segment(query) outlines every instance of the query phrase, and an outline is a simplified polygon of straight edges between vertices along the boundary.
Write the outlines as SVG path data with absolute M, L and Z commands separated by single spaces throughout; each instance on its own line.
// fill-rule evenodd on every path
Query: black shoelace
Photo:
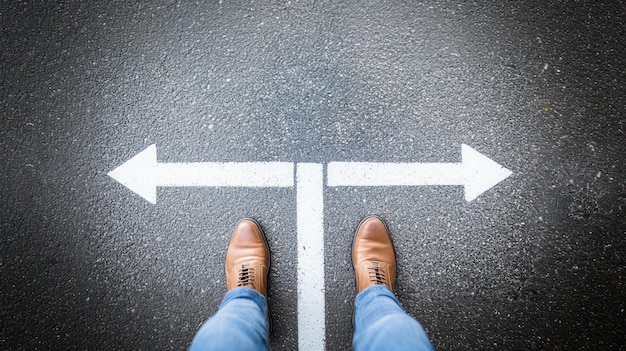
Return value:
M 373 283 L 377 285 L 385 285 L 386 283 L 386 274 L 383 267 L 381 267 L 377 265 L 378 266 L 372 267 L 368 267 L 368 271 L 369 275 L 370 283 Z
M 238 281 L 237 287 L 250 287 L 254 289 L 255 287 L 255 272 L 254 268 L 251 268 L 247 265 L 242 265 L 241 269 L 239 270 Z

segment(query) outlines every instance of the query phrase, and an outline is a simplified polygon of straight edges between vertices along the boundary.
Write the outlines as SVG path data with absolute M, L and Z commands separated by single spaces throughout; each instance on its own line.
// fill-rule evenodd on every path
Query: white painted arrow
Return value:
M 324 261 L 324 189 L 322 164 L 300 163 L 296 171 L 298 254 L 298 341 L 300 349 L 323 350 L 325 346 Z M 255 187 L 294 187 L 294 163 L 276 162 L 222 163 L 157 163 L 156 145 L 152 145 L 107 174 L 151 203 L 156 203 L 156 188 L 166 186 L 232 186 Z M 513 173 L 466 145 L 462 145 L 462 163 L 387 163 L 331 162 L 327 168 L 327 186 L 387 186 L 410 185 L 465 185 L 465 200 L 471 201 Z
M 272 187 L 292 187 L 294 183 L 294 163 L 278 162 L 206 163 L 157 163 L 156 145 L 152 145 L 112 171 L 108 175 L 153 204 L 157 202 L 156 187 L 210 186 Z
M 328 164 L 327 173 L 327 186 L 415 186 L 438 185 L 463 185 L 465 190 L 465 200 L 469 202 L 511 175 L 512 172 L 470 147 L 462 144 L 462 163 L 378 163 L 356 162 L 332 162 Z

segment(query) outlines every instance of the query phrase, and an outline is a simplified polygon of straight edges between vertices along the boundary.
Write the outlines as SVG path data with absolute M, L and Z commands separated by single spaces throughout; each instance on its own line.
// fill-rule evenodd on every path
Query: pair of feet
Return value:
M 264 233 L 256 221 L 248 219 L 244 219 L 238 223 L 232 235 L 226 257 L 226 275 L 227 287 L 229 291 L 238 287 L 247 287 L 255 290 L 267 297 L 267 281 L 270 262 L 270 253 Z M 373 285 L 384 285 L 393 291 L 396 272 L 396 261 L 393 247 L 388 230 L 382 219 L 376 216 L 370 216 L 362 220 L 358 227 L 353 241 L 352 254 L 353 265 L 356 277 L 356 286 L 357 294 L 366 288 Z

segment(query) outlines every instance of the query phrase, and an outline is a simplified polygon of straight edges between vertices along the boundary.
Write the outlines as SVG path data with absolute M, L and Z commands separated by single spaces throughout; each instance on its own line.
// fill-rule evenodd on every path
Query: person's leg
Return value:
M 193 351 L 204 350 L 267 350 L 269 346 L 269 330 L 267 296 L 267 282 L 270 260 L 270 254 L 265 237 L 258 223 L 249 219 L 245 219 L 239 222 L 232 235 L 227 252 L 225 265 L 226 273 L 227 293 L 224 298 L 217 313 L 204 324 L 197 333 L 189 350 Z
M 269 338 L 267 316 L 268 309 L 265 297 L 255 290 L 245 287 L 233 289 L 226 294 L 217 313 L 202 325 L 194 338 L 189 351 L 212 350 L 267 350 L 269 346 Z
M 355 326 L 353 344 L 354 350 L 434 350 L 425 332 L 419 323 L 405 312 L 391 290 L 386 285 L 375 285 L 365 289 L 355 298 Z
M 357 296 L 355 300 L 354 333 L 353 344 L 354 350 L 434 350 L 423 329 L 417 321 L 406 314 L 393 293 L 396 270 L 396 261 L 395 254 L 388 230 L 381 218 L 373 216 L 366 218 L 360 223 L 354 238 L 352 256 L 356 279 Z

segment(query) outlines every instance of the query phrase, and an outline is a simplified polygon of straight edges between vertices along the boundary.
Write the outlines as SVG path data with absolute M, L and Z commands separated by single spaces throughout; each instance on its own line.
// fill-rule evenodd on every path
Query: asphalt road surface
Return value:
M 202 322 L 216 311 L 226 289 L 223 264 L 230 233 L 239 219 L 252 216 L 264 226 L 272 252 L 269 301 L 273 323 L 272 350 L 306 349 L 301 336 L 323 332 L 313 349 L 350 350 L 352 305 L 355 295 L 349 248 L 355 227 L 363 216 L 376 213 L 388 221 L 398 256 L 397 295 L 407 311 L 421 322 L 438 350 L 624 350 L 626 323 L 626 3 L 620 1 L 382 1 L 378 2 L 272 1 L 241 2 L 213 1 L 14 1 L 0 2 L 1 48 L 0 122 L 1 350 L 181 350 L 187 347 Z M 299 242 L 297 183 L 281 187 L 222 186 L 159 186 L 152 204 L 107 174 L 153 144 L 157 146 L 159 163 L 282 162 L 296 168 L 307 162 L 322 170 L 320 191 L 308 193 L 324 200 L 319 234 L 305 237 L 319 243 L 316 260 L 298 261 L 307 248 Z M 465 201 L 463 185 L 330 186 L 328 180 L 330 162 L 413 163 L 460 163 L 462 145 L 467 145 L 511 171 L 511 175 L 471 201 Z M 306 318 L 297 307 L 320 302 L 321 318 Z M 322 273 L 322 287 L 301 279 L 301 271 Z M 311 327 L 299 331 L 299 322 Z

